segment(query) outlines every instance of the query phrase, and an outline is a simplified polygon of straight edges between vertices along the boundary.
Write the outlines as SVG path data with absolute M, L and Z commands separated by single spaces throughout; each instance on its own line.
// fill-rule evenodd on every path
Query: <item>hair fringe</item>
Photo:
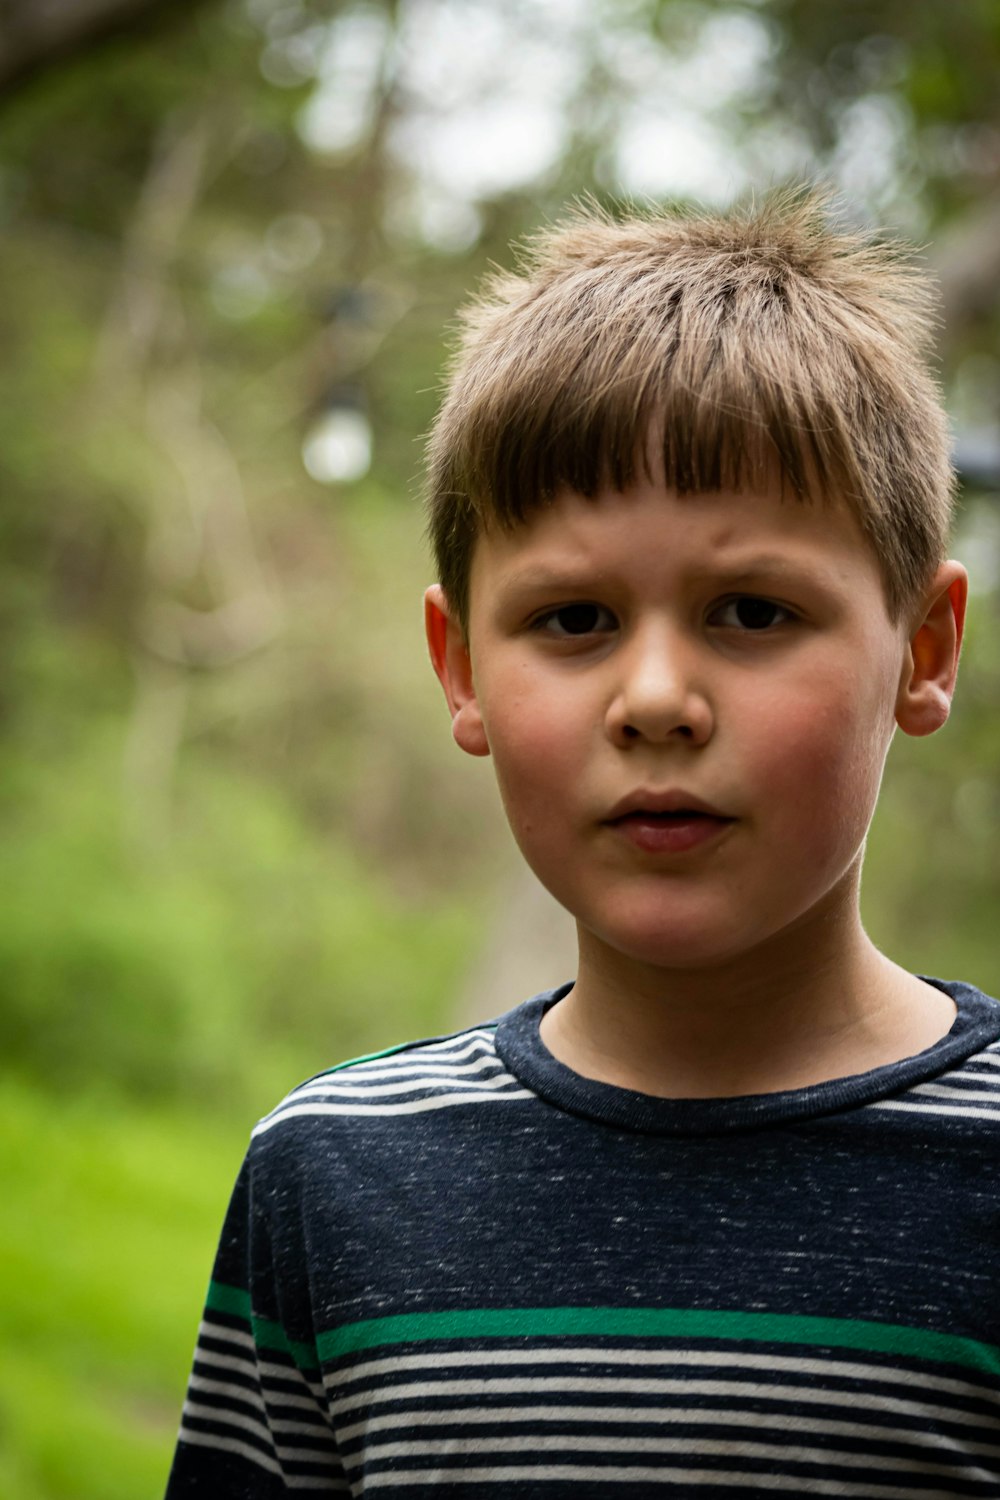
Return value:
M 645 473 L 684 493 L 762 488 L 776 473 L 799 499 L 843 500 L 853 509 L 881 564 L 890 611 L 898 616 L 943 556 L 954 499 L 947 427 L 931 368 L 938 309 L 934 287 L 897 237 L 839 224 L 832 190 L 798 185 L 741 200 L 724 214 L 668 208 L 614 214 L 590 200 L 578 200 L 560 222 L 533 232 L 516 249 L 513 269 L 493 268 L 459 318 L 457 344 L 446 371 L 445 398 L 427 447 L 429 525 L 443 589 L 466 623 L 469 571 L 475 539 L 484 526 L 515 527 L 566 487 L 590 497 L 607 486 L 622 491 Z

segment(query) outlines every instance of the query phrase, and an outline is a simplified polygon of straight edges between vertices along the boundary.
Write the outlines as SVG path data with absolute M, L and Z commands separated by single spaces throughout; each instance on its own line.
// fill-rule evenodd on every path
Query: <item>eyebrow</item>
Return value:
M 733 585 L 744 579 L 765 576 L 780 581 L 808 581 L 819 584 L 832 581 L 826 566 L 768 553 L 758 553 L 716 564 L 708 563 L 693 570 L 696 577 L 716 580 L 722 585 Z M 615 571 L 600 565 L 584 569 L 568 567 L 564 570 L 555 565 L 534 567 L 529 564 L 508 574 L 505 586 L 517 592 L 549 589 L 586 592 Z
M 572 569 L 561 570 L 556 567 L 528 567 L 514 570 L 506 579 L 506 586 L 512 590 L 530 592 L 537 589 L 576 590 L 585 591 L 591 588 L 607 573 L 606 569 L 597 568 L 584 570 Z
M 822 563 L 817 567 L 815 561 L 801 561 L 776 554 L 761 553 L 735 558 L 728 562 L 698 570 L 706 575 L 733 580 L 749 576 L 765 575 L 781 579 L 823 581 L 828 575 L 828 568 Z

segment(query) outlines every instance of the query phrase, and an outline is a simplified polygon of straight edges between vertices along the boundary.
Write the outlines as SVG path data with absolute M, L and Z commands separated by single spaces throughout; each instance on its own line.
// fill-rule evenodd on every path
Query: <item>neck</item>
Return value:
M 542 1040 L 560 1061 L 587 1077 L 661 1097 L 727 1097 L 799 1088 L 899 1061 L 931 1046 L 949 1031 L 955 1015 L 953 1001 L 885 959 L 864 933 L 855 902 L 851 913 L 835 906 L 750 952 L 697 970 L 666 970 L 630 960 L 581 930 L 579 975 L 572 991 L 545 1016 Z

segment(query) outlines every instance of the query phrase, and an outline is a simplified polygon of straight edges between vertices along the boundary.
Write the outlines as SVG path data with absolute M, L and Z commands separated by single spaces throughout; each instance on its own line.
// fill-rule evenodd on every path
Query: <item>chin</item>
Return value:
M 602 949 L 624 961 L 638 965 L 666 970 L 692 970 L 707 969 L 730 962 L 757 944 L 742 941 L 733 934 L 731 927 L 725 932 L 709 929 L 698 930 L 686 925 L 681 931 L 661 926 L 652 930 L 603 930 L 587 929 Z

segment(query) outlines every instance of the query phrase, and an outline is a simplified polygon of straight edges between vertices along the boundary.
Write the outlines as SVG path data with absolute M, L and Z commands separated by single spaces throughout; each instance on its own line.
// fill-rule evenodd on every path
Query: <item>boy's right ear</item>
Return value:
M 434 584 L 426 590 L 424 598 L 425 630 L 432 663 L 436 674 L 442 685 L 452 717 L 452 729 L 455 742 L 467 753 L 477 756 L 488 756 L 490 750 L 474 685 L 470 652 L 465 634 L 440 585 Z

